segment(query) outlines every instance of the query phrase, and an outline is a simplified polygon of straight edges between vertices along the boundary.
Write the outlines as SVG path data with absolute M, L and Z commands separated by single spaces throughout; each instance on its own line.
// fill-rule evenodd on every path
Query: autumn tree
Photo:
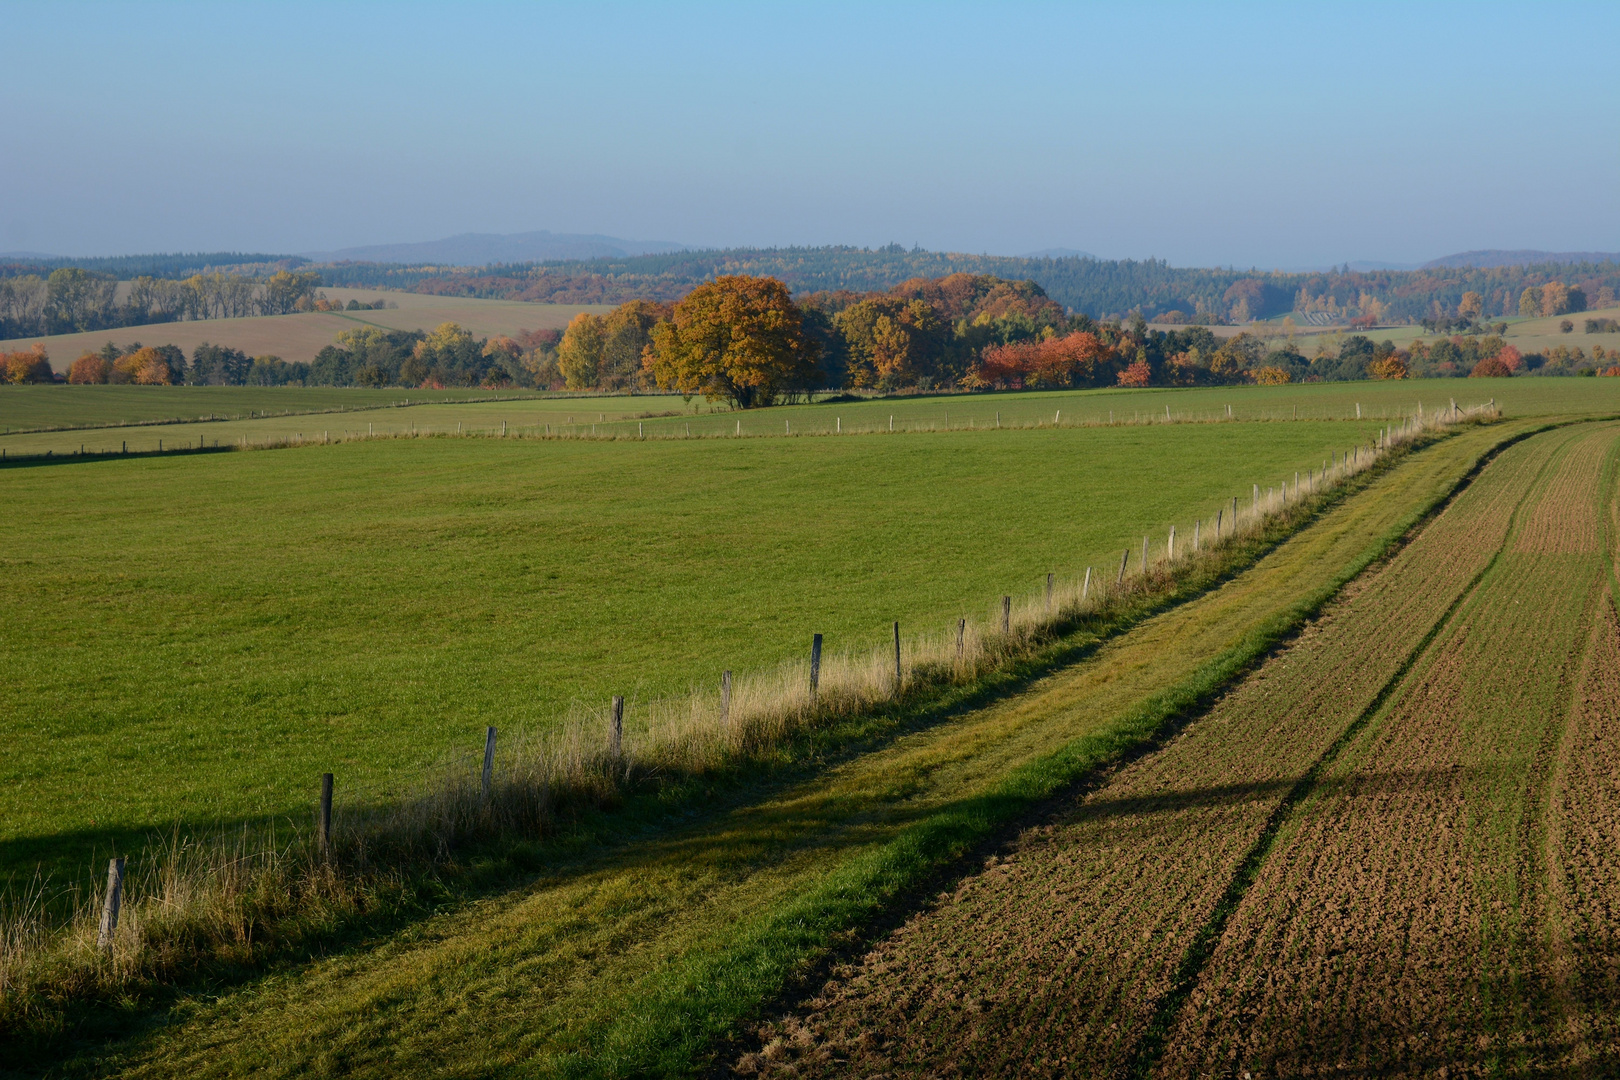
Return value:
M 880 296 L 863 300 L 843 310 L 833 320 L 835 329 L 842 335 L 848 352 L 846 363 L 850 386 L 890 389 L 915 382 L 920 376 L 932 374 L 950 327 L 938 317 L 931 303 L 921 299 L 905 300 L 893 297 Z
M 141 347 L 119 358 L 112 366 L 111 381 L 149 385 L 171 385 L 177 381 L 170 365 L 170 358 L 165 351 L 152 347 Z
M 1470 377 L 1506 377 L 1512 375 L 1512 372 L 1504 362 L 1496 356 L 1492 356 L 1479 361 L 1470 372 Z
M 54 375 L 43 343 L 37 343 L 32 349 L 0 354 L 0 370 L 6 381 L 15 384 L 38 383 L 49 383 L 54 381 Z
M 1151 382 L 1151 369 L 1148 363 L 1144 352 L 1139 349 L 1137 358 L 1129 365 L 1118 373 L 1117 380 L 1119 386 L 1123 387 L 1140 388 L 1149 386 Z
M 1560 282 L 1554 281 L 1542 286 L 1540 293 L 1540 315 L 1545 316 L 1555 316 L 1565 314 L 1570 310 L 1569 288 Z
M 419 382 L 444 386 L 472 386 L 480 382 L 487 367 L 483 357 L 483 343 L 458 324 L 447 322 L 439 325 L 414 346 L 410 374 L 415 375 L 426 369 Z M 407 375 L 406 365 L 401 365 L 402 379 Z
M 670 319 L 671 309 L 666 305 L 646 300 L 633 300 L 619 306 L 602 320 L 602 337 L 601 358 L 596 381 L 598 385 L 613 389 L 635 388 L 645 374 L 641 359 L 652 343 L 652 331 L 657 324 Z
M 106 384 L 109 380 L 112 364 L 96 352 L 86 352 L 70 365 L 67 381 L 71 384 L 85 385 L 94 384 Z
M 698 286 L 673 308 L 671 321 L 658 324 L 653 331 L 653 345 L 643 361 L 661 388 L 705 395 L 710 400 L 725 398 L 741 408 L 769 405 L 786 393 L 811 387 L 817 375 L 815 345 L 804 333 L 802 316 L 779 279 L 738 275 L 720 277 Z
M 1542 290 L 1534 285 L 1524 289 L 1520 296 L 1518 304 L 1518 314 L 1523 317 L 1534 317 L 1540 313 L 1542 302 Z
M 1458 313 L 1461 318 L 1476 319 L 1483 315 L 1484 307 L 1483 297 L 1476 291 L 1466 291 L 1459 302 Z
M 1398 354 L 1392 353 L 1369 362 L 1367 369 L 1369 377 L 1376 380 L 1400 380 L 1409 378 L 1409 370 L 1405 360 Z
M 580 312 L 569 324 L 558 347 L 557 364 L 570 390 L 592 389 L 596 386 L 602 362 L 605 337 L 603 319 L 588 312 Z
M 1099 369 L 1112 355 L 1112 351 L 1092 332 L 1077 332 L 1069 335 L 988 347 L 962 381 L 969 388 L 993 387 L 1012 388 L 1033 387 L 1056 388 L 1090 384 L 1096 379 Z

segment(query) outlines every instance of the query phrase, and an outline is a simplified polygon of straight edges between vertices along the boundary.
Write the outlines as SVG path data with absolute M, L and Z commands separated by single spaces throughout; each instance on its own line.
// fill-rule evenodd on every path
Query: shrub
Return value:
M 1277 385 L 1286 384 L 1292 381 L 1289 371 L 1282 367 L 1266 366 L 1258 369 L 1255 373 L 1255 382 L 1262 385 Z

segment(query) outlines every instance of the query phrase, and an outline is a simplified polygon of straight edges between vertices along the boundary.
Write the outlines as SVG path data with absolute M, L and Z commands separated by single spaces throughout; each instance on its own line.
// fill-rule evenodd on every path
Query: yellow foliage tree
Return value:
M 1368 365 L 1368 374 L 1372 379 L 1393 380 L 1405 379 L 1409 377 L 1409 372 L 1406 362 L 1399 356 L 1395 354 L 1390 355 L 1373 361 Z
M 597 383 L 605 341 L 604 320 L 587 312 L 580 312 L 569 324 L 558 346 L 558 366 L 569 390 L 593 389 Z

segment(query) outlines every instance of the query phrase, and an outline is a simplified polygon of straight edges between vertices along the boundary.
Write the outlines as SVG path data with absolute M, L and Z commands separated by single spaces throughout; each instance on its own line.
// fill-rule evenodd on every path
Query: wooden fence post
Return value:
M 810 665 L 810 695 L 813 707 L 817 697 L 823 637 L 820 633 L 813 634 Z
M 1002 624 L 1001 628 L 1004 635 L 1010 633 L 1010 611 L 1011 599 L 1010 595 L 1004 595 L 1002 602 Z
M 1128 561 L 1129 548 L 1127 547 L 1123 552 L 1116 585 L 1122 584 L 1125 574 Z
M 723 728 L 729 726 L 729 719 L 732 685 L 732 676 L 730 670 L 723 670 L 721 681 L 720 716 L 720 723 Z
M 1167 560 L 1174 561 L 1175 527 L 1173 524 L 1169 530 L 1167 545 Z
M 493 765 L 496 745 L 497 729 L 493 726 L 488 726 L 486 730 L 486 740 L 481 778 L 481 799 L 487 801 L 490 795 Z
M 1195 519 L 1195 529 L 1193 541 L 1193 549 L 1195 554 L 1199 553 L 1200 549 L 1200 541 L 1201 519 Z
M 332 773 L 323 773 L 321 780 L 321 786 L 318 816 L 318 831 L 317 836 L 320 853 L 326 857 L 330 857 L 332 801 L 334 779 Z
M 107 889 L 102 912 L 97 944 L 98 948 L 110 953 L 121 907 L 121 896 L 125 862 L 124 857 L 117 857 L 110 860 L 108 874 Z
M 1048 614 L 1050 614 L 1053 602 L 1054 584 L 1054 573 L 1048 572 L 1046 579 L 1045 601 Z
M 903 684 L 901 658 L 900 627 L 899 621 L 894 621 L 893 626 L 894 656 L 895 662 L 895 696 L 899 696 Z
M 956 654 L 958 662 L 964 661 L 965 655 L 965 618 L 959 618 L 958 622 L 956 640 Z
M 612 755 L 615 761 L 622 760 L 622 744 L 624 697 L 616 695 L 612 697 L 611 708 L 611 730 L 610 734 Z
M 1234 496 L 1232 502 L 1233 521 L 1232 530 L 1235 534 L 1238 517 L 1238 498 Z
M 1085 573 L 1082 591 L 1082 603 L 1087 599 L 1089 592 L 1089 584 L 1092 572 L 1092 568 L 1088 566 Z

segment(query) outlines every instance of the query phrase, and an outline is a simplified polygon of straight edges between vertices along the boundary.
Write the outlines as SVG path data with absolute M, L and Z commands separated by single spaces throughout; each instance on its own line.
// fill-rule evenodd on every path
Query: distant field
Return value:
M 1571 348 L 1581 346 L 1589 355 L 1593 344 L 1600 344 L 1607 348 L 1620 349 L 1620 334 L 1584 334 L 1583 329 L 1586 318 L 1620 318 L 1620 306 L 1603 310 L 1582 312 L 1563 316 L 1530 319 L 1510 318 L 1489 318 L 1489 322 L 1507 322 L 1505 340 L 1526 354 L 1534 352 L 1544 353 L 1561 344 Z M 1400 326 L 1361 331 L 1337 328 L 1332 334 L 1341 338 L 1351 333 L 1361 333 L 1377 341 L 1389 340 L 1403 348 L 1420 339 L 1431 343 L 1446 335 L 1426 334 L 1421 326 Z M 1312 355 L 1324 335 L 1318 332 L 1296 335 L 1295 345 L 1308 356 Z M 1559 330 L 1559 323 L 1566 318 L 1574 324 L 1574 331 L 1567 334 Z M 1275 323 L 1267 323 L 1268 328 L 1275 329 Z
M 367 409 L 392 404 L 457 401 L 495 397 L 535 397 L 534 391 L 500 391 L 474 388 L 452 390 L 303 387 L 156 387 L 128 385 L 60 386 L 27 385 L 0 387 L 0 434 L 18 429 L 67 428 L 148 423 L 164 420 L 190 421 L 209 416 L 231 419 L 257 413 L 306 413 L 350 409 Z
M 993 427 L 1037 424 L 1066 426 L 1163 421 L 1167 407 L 1173 421 L 1224 421 L 1228 405 L 1234 420 L 1355 419 L 1359 404 L 1363 419 L 1385 421 L 1446 406 L 1454 398 L 1464 406 L 1494 398 L 1509 416 L 1620 411 L 1620 380 L 1520 379 L 1430 380 L 1176 389 L 1061 391 L 908 397 L 820 403 L 741 412 L 677 396 L 570 396 L 464 391 L 111 387 L 0 387 L 0 427 L 35 427 L 45 415 L 57 426 L 106 421 L 74 417 L 104 417 L 151 402 L 145 417 L 227 414 L 226 400 L 269 411 L 291 410 L 293 415 L 228 421 L 0 436 L 0 447 L 10 454 L 137 451 L 239 442 L 341 439 L 361 435 L 498 433 L 503 422 L 511 435 L 561 434 L 659 438 L 736 435 L 765 436 L 888 431 L 891 416 L 896 432 Z M 319 409 L 353 407 L 353 403 L 408 400 L 411 408 L 341 415 L 307 415 Z M 416 404 L 492 396 L 506 399 L 482 404 Z M 11 401 L 26 403 L 13 414 Z M 322 404 L 300 409 L 305 400 Z
M 478 336 L 517 333 L 520 329 L 561 328 L 580 311 L 606 312 L 612 308 L 596 305 L 551 305 L 332 288 L 324 290 L 331 299 L 391 300 L 400 304 L 397 309 L 335 313 L 310 312 L 290 315 L 164 323 L 81 333 L 0 341 L 0 352 L 26 348 L 43 340 L 56 370 L 62 372 L 83 351 L 99 349 L 110 340 L 116 344 L 177 345 L 189 354 L 202 342 L 238 348 L 251 356 L 276 355 L 287 361 L 309 361 L 340 332 L 369 324 L 391 329 L 430 329 L 445 321 L 458 322 Z
M 939 433 L 886 438 L 589 442 L 496 440 L 381 441 L 256 453 L 105 461 L 0 470 L 0 567 L 8 586 L 0 621 L 0 742 L 13 749 L 0 759 L 0 874 L 42 862 L 80 869 L 93 847 L 175 822 L 304 813 L 314 777 L 335 768 L 347 789 L 384 787 L 448 751 L 473 745 L 485 726 L 542 726 L 576 700 L 596 704 L 619 692 L 639 701 L 796 655 L 821 631 L 832 649 L 871 645 L 897 617 L 909 633 L 987 608 L 1001 593 L 1032 591 L 1050 570 L 1071 577 L 1090 565 L 1117 564 L 1119 548 L 1198 516 L 1371 436 L 1377 422 L 1180 425 Z

